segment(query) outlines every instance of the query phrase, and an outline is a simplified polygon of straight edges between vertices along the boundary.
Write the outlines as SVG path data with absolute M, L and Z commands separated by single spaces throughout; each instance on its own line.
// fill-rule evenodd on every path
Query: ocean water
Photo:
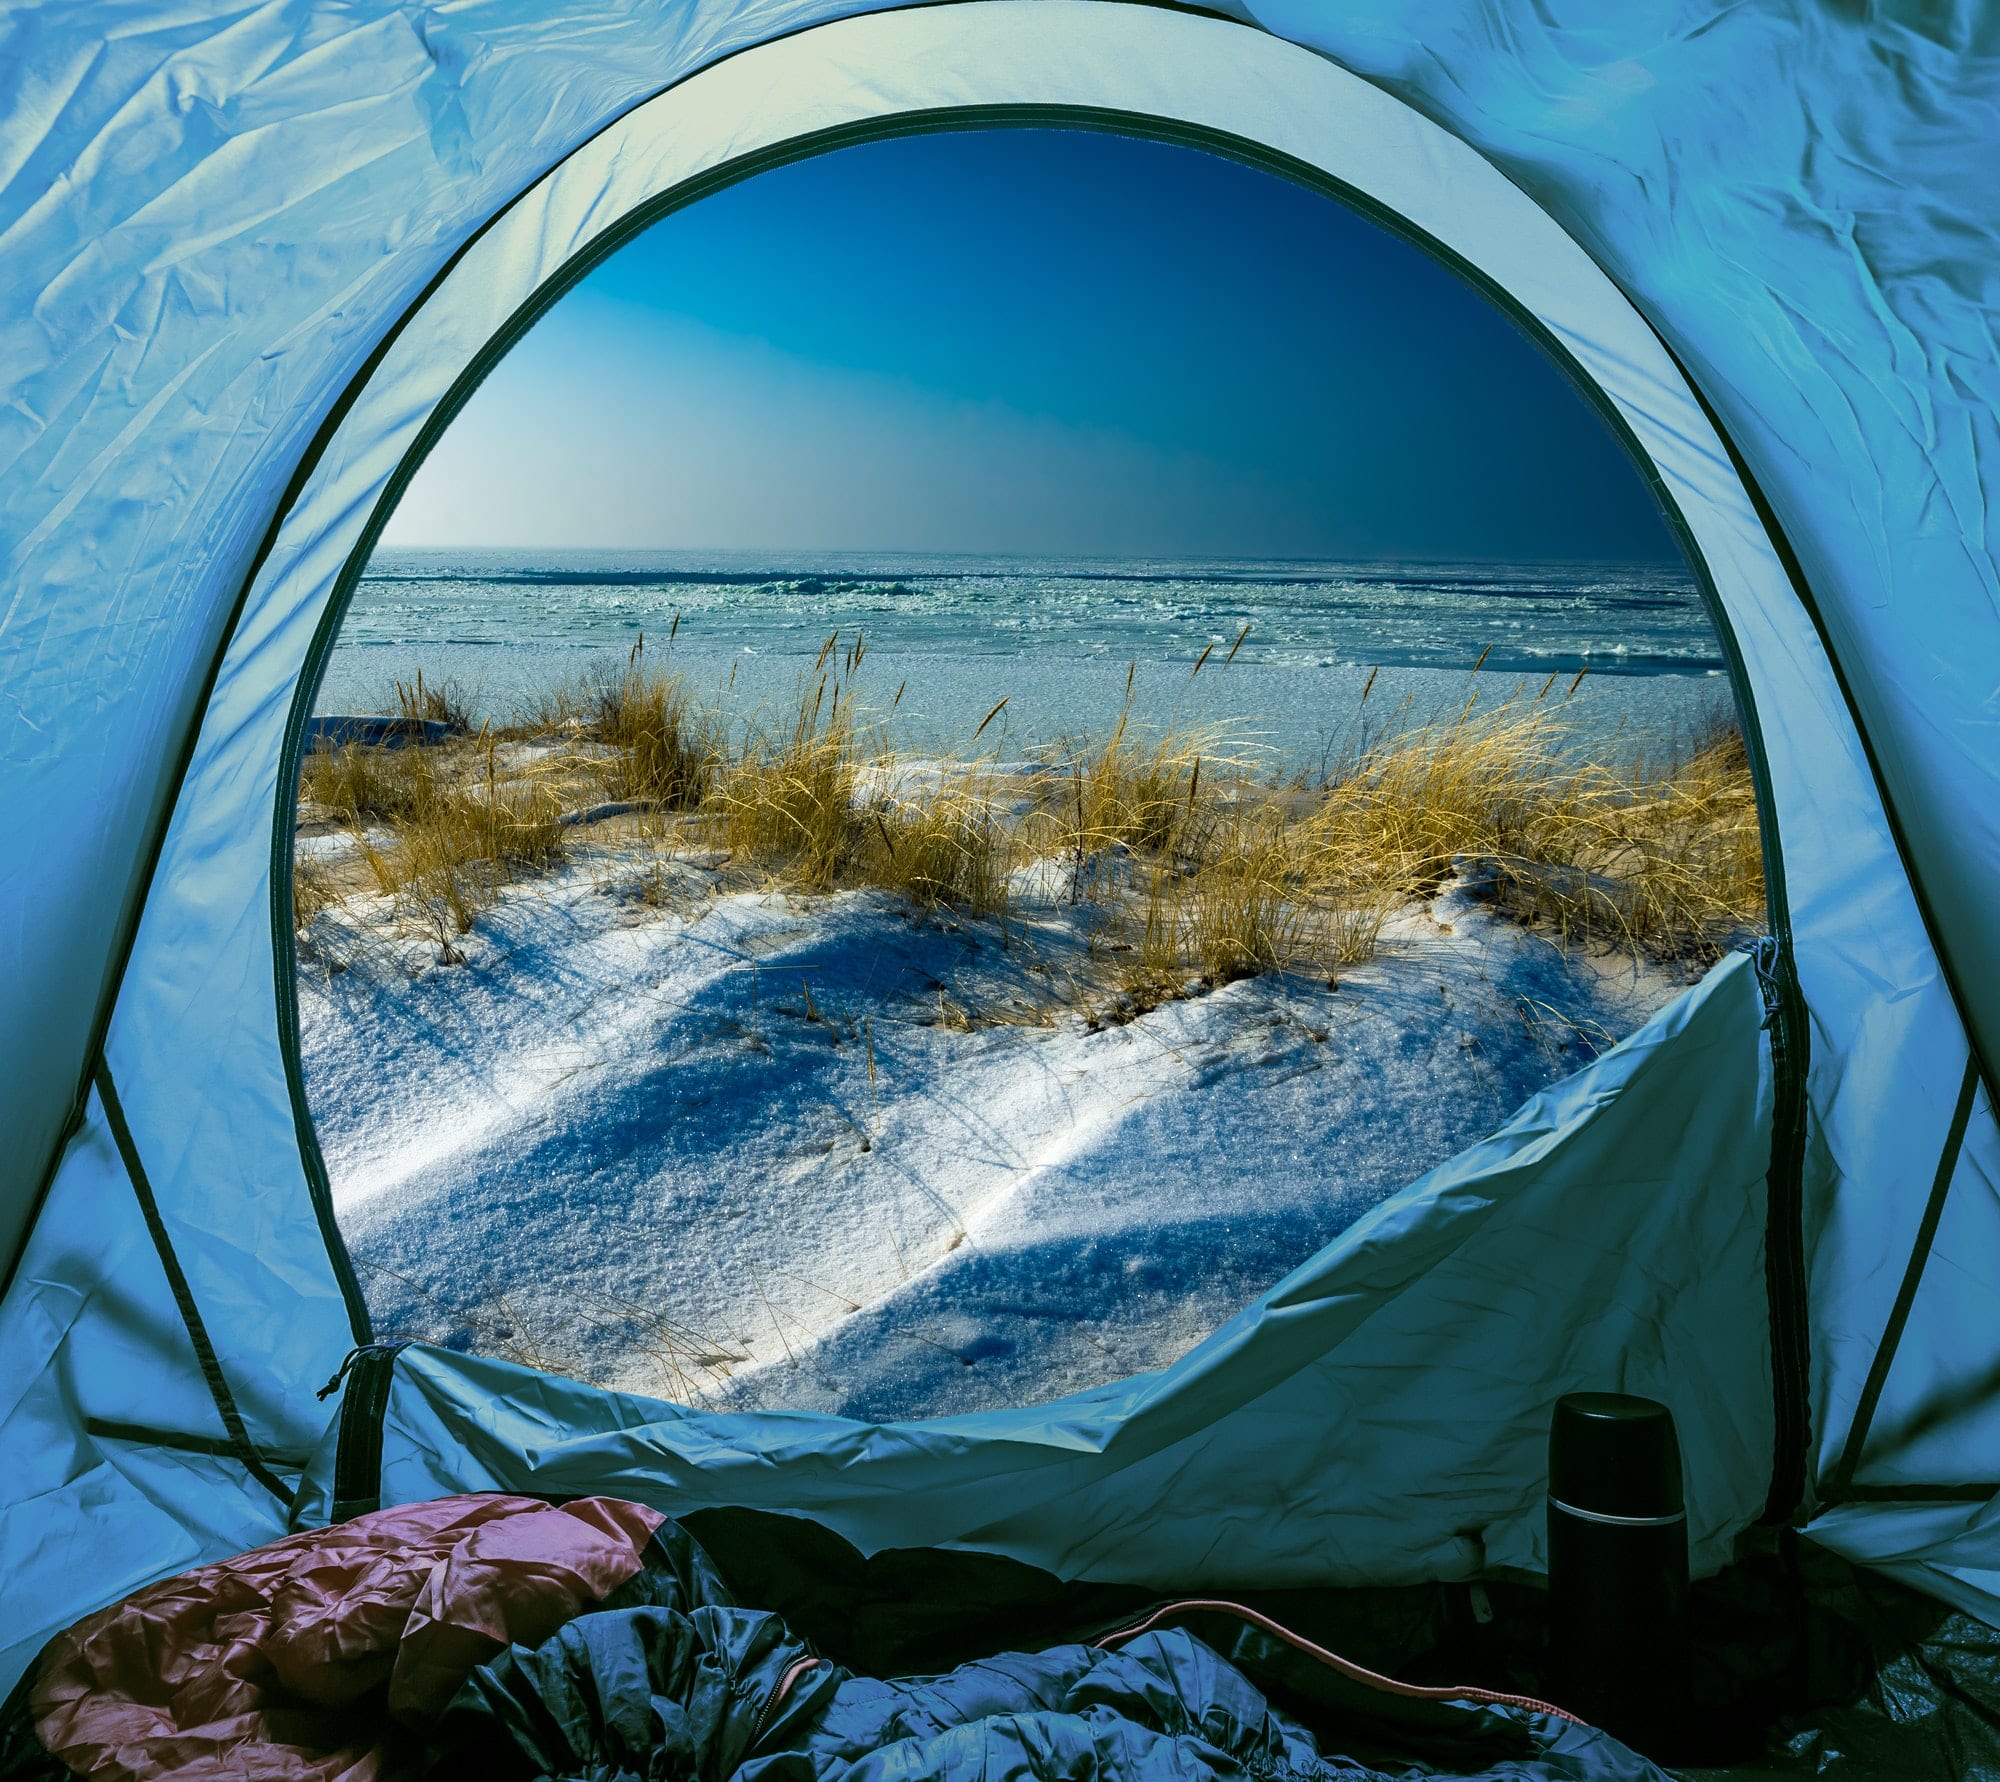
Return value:
M 1458 708 L 1466 697 L 1567 699 L 1582 729 L 1595 736 L 1683 731 L 1731 702 L 1719 641 L 1692 578 L 1678 565 L 1425 565 L 653 552 L 382 550 L 356 592 L 319 693 L 320 712 L 383 709 L 394 678 L 417 668 L 458 681 L 483 711 L 502 716 L 533 690 L 643 654 L 647 664 L 676 667 L 744 723 L 782 711 L 831 635 L 867 641 L 858 693 L 905 747 L 962 745 L 998 699 L 1009 700 L 1000 720 L 980 741 L 1040 746 L 1115 723 L 1130 682 L 1142 720 L 1202 723 L 1291 765 L 1338 747 L 1362 716 L 1400 708 L 1421 717 Z

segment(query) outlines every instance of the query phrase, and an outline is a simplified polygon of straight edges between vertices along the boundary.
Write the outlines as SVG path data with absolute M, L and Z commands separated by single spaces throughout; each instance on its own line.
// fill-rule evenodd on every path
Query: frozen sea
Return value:
M 1517 694 L 1566 696 L 1580 729 L 1594 737 L 1673 734 L 1731 703 L 1720 645 L 1698 589 L 1680 565 L 1429 565 L 647 552 L 431 550 L 381 551 L 355 594 L 318 694 L 320 712 L 376 711 L 392 700 L 392 681 L 417 666 L 457 681 L 485 712 L 503 716 L 529 692 L 625 659 L 643 638 L 647 663 L 674 666 L 739 719 L 782 710 L 830 634 L 867 639 L 861 702 L 892 722 L 895 742 L 918 751 L 960 747 L 1002 695 L 1009 707 L 982 743 L 1033 747 L 1104 730 L 1122 708 L 1129 670 L 1142 717 L 1214 726 L 1287 766 L 1306 766 L 1352 739 L 1359 697 L 1373 676 L 1370 716 L 1403 707 L 1419 718 L 1461 707 L 1474 663 L 1483 705 Z

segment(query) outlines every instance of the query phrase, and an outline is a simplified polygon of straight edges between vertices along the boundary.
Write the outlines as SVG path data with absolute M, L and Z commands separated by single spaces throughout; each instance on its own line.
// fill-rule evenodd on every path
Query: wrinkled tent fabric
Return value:
M 779 0 L 628 7 L 473 0 L 442 13 L 362 0 L 333 14 L 301 3 L 236 12 L 67 3 L 0 13 L 0 351 L 5 360 L 0 795 L 19 845 L 0 866 L 0 1059 L 10 1142 L 0 1157 L 0 1254 L 19 1252 L 1 1309 L 0 1676 L 12 1677 L 49 1630 L 147 1580 L 280 1534 L 297 1512 L 283 1497 L 329 1429 L 316 1392 L 358 1331 L 294 1104 L 272 890 L 301 672 L 399 471 L 490 343 L 643 206 L 850 132 L 1027 112 L 1189 132 L 1328 177 L 1458 259 L 1565 355 L 1647 463 L 1707 568 L 1761 737 L 1796 974 L 1811 1019 L 1803 1214 L 1811 1481 L 1834 1478 L 1864 1394 L 1875 1411 L 1857 1482 L 1877 1492 L 1958 1488 L 1962 1504 L 1847 1503 L 1815 1525 L 1823 1540 L 1999 1617 L 2000 1544 L 1978 1487 L 2000 1477 L 2000 1396 L 1988 1371 L 2000 1306 L 2000 1138 L 1983 1088 L 1948 1151 L 1971 1042 L 1994 1056 L 2000 747 L 1989 677 L 2000 626 L 1991 543 L 2000 375 L 1991 331 L 1997 21 L 1684 6 L 1670 19 L 1416 0 L 1355 12 L 1244 0 L 1239 23 L 1084 0 L 979 0 L 897 12 Z M 1305 1394 L 1354 1334 L 1270 1296 L 1173 1370 L 1036 1412 L 897 1429 L 702 1417 L 434 1355 L 398 1363 L 387 1477 L 425 1491 L 607 1471 L 565 1488 L 810 1508 L 865 1542 L 912 1525 L 1079 1575 L 1284 1571 L 1296 1582 L 1444 1575 L 1496 1557 L 1533 1565 L 1531 1416 L 1567 1385 L 1618 1382 L 1687 1404 L 1706 1552 L 1756 1515 L 1771 1480 L 1772 1343 L 1761 1282 L 1772 1091 L 1753 974 L 1738 960 L 1642 1035 L 1515 1122 L 1308 1265 L 1373 1341 L 1451 1233 L 1471 1283 L 1503 1282 L 1526 1208 L 1586 1190 L 1562 1171 L 1581 1144 L 1615 1186 L 1579 1223 L 1615 1254 L 1641 1182 L 1680 1216 L 1646 1295 L 1615 1271 L 1545 1288 L 1546 1345 L 1513 1337 L 1514 1385 L 1436 1452 L 1416 1409 L 1453 1361 L 1410 1331 L 1344 1403 L 1374 1470 L 1328 1464 L 1242 1528 L 1216 1517 L 1263 1454 L 1335 1456 L 1343 1434 Z M 1482 1523 L 1405 1495 L 1443 1459 L 1488 1475 Z M 1888 1371 L 1870 1379 L 1920 1229 L 1935 1229 Z M 1803 572 L 1808 608 L 1703 402 L 1754 477 Z M 1077 1488 L 1011 1520 L 1020 1463 Z M 1587 1382 L 1537 1373 L 1557 1350 L 1596 1370 Z M 1345 1560 L 1305 1535 L 1321 1517 L 1343 1529 Z M 105 1010 L 102 1080 L 78 1102 Z

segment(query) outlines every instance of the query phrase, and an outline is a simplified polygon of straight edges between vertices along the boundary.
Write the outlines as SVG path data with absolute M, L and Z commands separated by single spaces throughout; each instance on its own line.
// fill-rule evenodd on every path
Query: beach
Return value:
M 424 666 L 434 747 L 331 753 L 309 768 L 299 841 L 299 1018 L 305 1084 L 339 1219 L 378 1330 L 505 1356 L 623 1390 L 692 1402 L 910 1419 L 1038 1401 L 1171 1362 L 1368 1211 L 1500 1125 L 1525 1099 L 1606 1051 L 1698 977 L 1734 928 L 1620 945 L 1621 900 L 1668 833 L 1649 816 L 1690 793 L 1686 762 L 1729 755 L 1729 683 L 1688 644 L 1684 672 L 1506 665 L 1313 659 L 1297 583 L 1202 633 L 1169 598 L 1120 634 L 1046 625 L 1039 643 L 983 635 L 966 591 L 889 597 L 863 576 L 830 602 L 905 610 L 814 638 L 802 617 L 706 636 L 759 589 L 729 581 L 705 614 L 683 580 L 632 589 L 614 627 L 567 581 L 538 629 L 401 647 L 402 616 L 377 613 L 334 656 L 316 702 L 322 714 L 383 710 Z M 1330 835 L 1401 820 L 1349 795 L 1373 772 L 1376 802 L 1423 798 L 1444 757 L 1494 812 L 1540 798 L 1561 820 L 1536 845 L 1474 810 L 1438 809 L 1477 844 L 1367 883 L 1322 865 Z M 454 844 L 396 806 L 413 784 L 469 834 L 506 824 L 534 837 L 439 870 L 411 850 Z M 661 778 L 659 737 L 631 732 L 648 687 L 655 717 L 707 762 L 687 785 Z M 506 610 L 503 582 L 456 594 L 461 633 Z M 1610 813 L 1627 826 L 1586 856 L 1548 841 Z M 1724 774 L 1733 823 L 1754 826 L 1739 746 Z M 1624 786 L 1604 764 L 1668 763 L 1667 777 Z M 1172 654 L 1138 655 L 1143 631 L 1172 621 Z M 1478 604 L 1459 600 L 1459 640 L 1476 641 Z M 823 860 L 786 828 L 828 828 Z M 944 846 L 946 867 L 912 867 L 914 852 Z

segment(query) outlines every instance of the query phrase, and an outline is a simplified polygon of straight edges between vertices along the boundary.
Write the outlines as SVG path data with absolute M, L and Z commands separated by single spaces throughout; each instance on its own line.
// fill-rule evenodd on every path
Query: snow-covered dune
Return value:
M 306 1083 L 337 1206 L 379 1329 L 494 1352 L 655 1396 L 913 1417 L 1042 1398 L 1169 1361 L 1388 1194 L 1494 1127 L 1522 1100 L 1634 1026 L 1679 987 L 1671 975 L 1568 953 L 1454 889 L 1392 922 L 1377 960 L 1326 980 L 1271 973 L 1140 1011 L 1118 1001 L 1075 913 L 1049 906 L 1002 925 L 919 918 L 878 892 L 718 894 L 688 867 L 665 908 L 601 853 L 506 895 L 464 942 L 465 964 L 439 967 L 422 943 L 396 939 L 384 903 L 355 896 L 316 923 L 299 980 Z

